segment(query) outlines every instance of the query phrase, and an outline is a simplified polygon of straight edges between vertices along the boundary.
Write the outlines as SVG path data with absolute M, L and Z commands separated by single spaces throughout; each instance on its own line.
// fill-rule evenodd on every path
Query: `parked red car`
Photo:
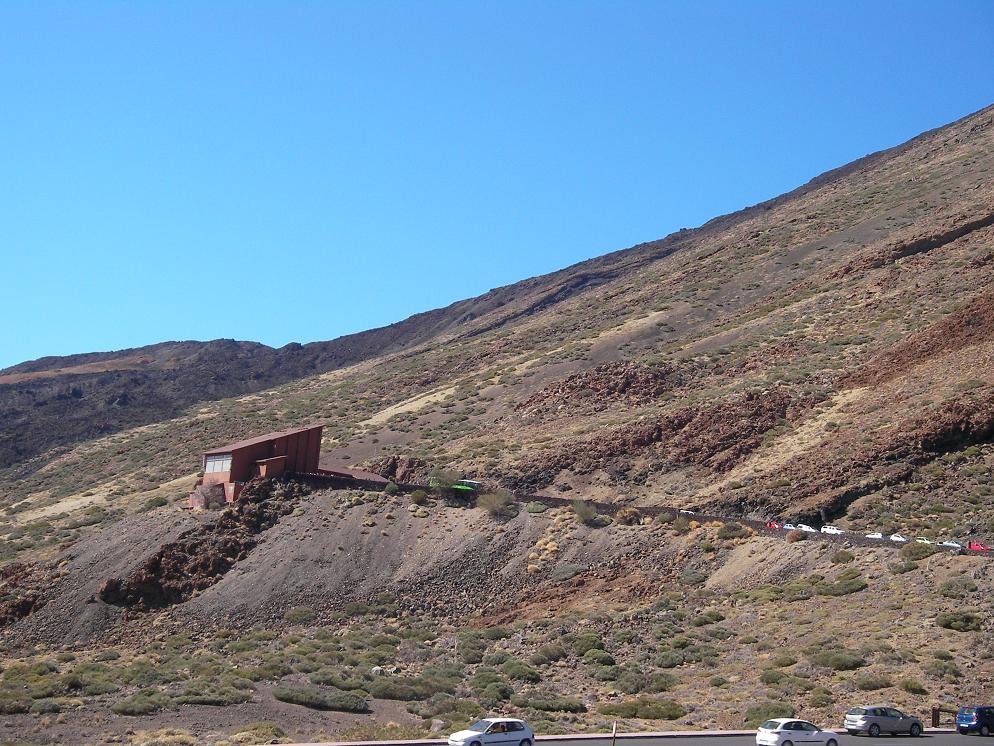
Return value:
M 994 548 L 985 545 L 976 541 L 970 540 L 967 545 L 967 549 L 973 551 L 994 551 Z
M 773 530 L 778 530 L 782 528 L 782 524 L 776 522 L 771 520 L 772 521 L 768 521 L 764 524 L 765 528 Z

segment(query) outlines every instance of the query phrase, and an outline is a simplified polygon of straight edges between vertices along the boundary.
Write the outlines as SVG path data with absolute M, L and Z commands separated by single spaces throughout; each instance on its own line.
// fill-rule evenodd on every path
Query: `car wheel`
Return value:
M 834 739 L 829 739 L 826 744 L 826 746 L 838 746 L 838 742 Z
M 968 730 L 963 728 L 959 728 L 961 729 L 958 729 L 959 734 L 963 735 L 967 735 L 968 734 Z
M 782 742 L 780 746 L 793 746 L 793 745 L 792 741 L 788 740 Z
M 876 737 L 880 735 L 880 727 L 876 724 L 872 724 L 868 730 L 868 734 L 872 737 Z
M 980 726 L 979 731 L 980 735 L 985 737 L 990 736 L 991 731 L 989 727 L 985 724 Z
M 921 726 L 917 723 L 913 723 L 909 730 L 910 736 L 916 738 L 920 736 L 922 731 Z
M 475 741 L 471 743 L 470 746 L 481 746 L 481 744 L 479 741 Z
M 525 739 L 520 742 L 519 746 L 531 746 L 532 742 L 528 739 Z

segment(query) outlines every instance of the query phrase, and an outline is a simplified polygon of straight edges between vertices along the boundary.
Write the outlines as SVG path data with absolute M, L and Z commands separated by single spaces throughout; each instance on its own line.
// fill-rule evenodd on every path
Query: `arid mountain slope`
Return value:
M 586 261 L 551 274 L 523 281 L 384 327 L 323 342 L 273 349 L 256 343 L 221 340 L 210 342 L 170 342 L 130 350 L 43 358 L 0 370 L 0 416 L 6 424 L 0 434 L 0 468 L 26 462 L 45 452 L 126 429 L 178 416 L 190 405 L 258 391 L 280 384 L 450 337 L 475 338 L 535 316 L 542 318 L 563 302 L 637 273 L 678 251 L 712 245 L 724 233 L 748 222 L 765 221 L 768 214 L 866 171 L 881 167 L 938 136 L 932 131 L 901 146 L 869 156 L 822 175 L 790 193 L 712 221 L 698 229 L 684 230 L 662 239 Z M 902 256 L 928 250 L 929 243 L 946 239 L 929 234 L 891 250 Z M 952 232 L 974 230 L 985 218 L 954 224 Z
M 292 350 L 271 351 L 266 375 L 279 376 L 305 366 L 334 371 L 295 380 L 248 396 L 206 402 L 144 427 L 90 439 L 56 458 L 37 456 L 0 471 L 8 504 L 20 510 L 89 490 L 100 500 L 160 485 L 196 470 L 198 449 L 236 437 L 306 422 L 325 421 L 328 459 L 360 461 L 410 455 L 520 489 L 573 490 L 595 496 L 706 505 L 720 510 L 841 517 L 855 500 L 902 501 L 905 487 L 952 453 L 988 442 L 991 383 L 988 289 L 994 276 L 994 129 L 991 108 L 825 175 L 790 194 L 653 243 L 615 253 L 362 335 Z M 962 511 L 973 510 L 964 486 L 942 488 Z M 7 371 L 22 375 L 57 366 L 51 362 Z M 57 364 L 91 365 L 101 361 L 86 357 Z M 71 400 L 58 411 L 68 420 L 74 412 Z M 247 359 L 264 354 L 247 346 Z

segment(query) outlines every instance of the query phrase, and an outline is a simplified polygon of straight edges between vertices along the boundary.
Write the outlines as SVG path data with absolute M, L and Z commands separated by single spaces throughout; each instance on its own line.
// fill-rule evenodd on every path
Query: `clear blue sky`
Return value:
M 372 327 L 686 227 L 789 190 L 821 172 L 967 114 L 994 101 L 994 3 L 990 2 L 541 2 L 25 2 L 0 4 L 0 252 L 3 276 L 0 367 L 38 356 L 139 346 L 165 340 L 229 337 L 279 344 L 327 339 Z

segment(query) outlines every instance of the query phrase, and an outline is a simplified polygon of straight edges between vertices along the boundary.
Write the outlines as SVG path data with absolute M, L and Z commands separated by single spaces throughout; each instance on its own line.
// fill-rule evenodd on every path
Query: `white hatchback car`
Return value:
M 488 718 L 477 722 L 471 725 L 466 729 L 452 734 L 448 737 L 448 746 L 531 746 L 534 742 L 534 734 L 531 728 L 522 720 L 507 718 Z
M 796 525 L 796 529 L 809 533 L 818 533 L 818 530 L 807 524 L 800 523 Z
M 874 533 L 867 534 L 865 538 L 871 539 L 875 539 L 879 540 L 884 539 L 884 535 L 880 532 L 872 532 Z
M 816 726 L 809 722 L 792 718 L 778 718 L 764 722 L 757 731 L 756 740 L 757 746 L 800 746 L 804 744 L 813 744 L 817 746 L 838 746 L 838 735 L 832 731 L 821 730 Z
M 905 543 L 909 540 L 907 538 L 900 534 L 895 533 L 895 534 L 890 535 L 889 539 L 894 542 Z
M 830 525 L 826 525 L 821 527 L 821 532 L 826 534 L 835 535 L 841 535 L 846 532 L 837 527 Z

